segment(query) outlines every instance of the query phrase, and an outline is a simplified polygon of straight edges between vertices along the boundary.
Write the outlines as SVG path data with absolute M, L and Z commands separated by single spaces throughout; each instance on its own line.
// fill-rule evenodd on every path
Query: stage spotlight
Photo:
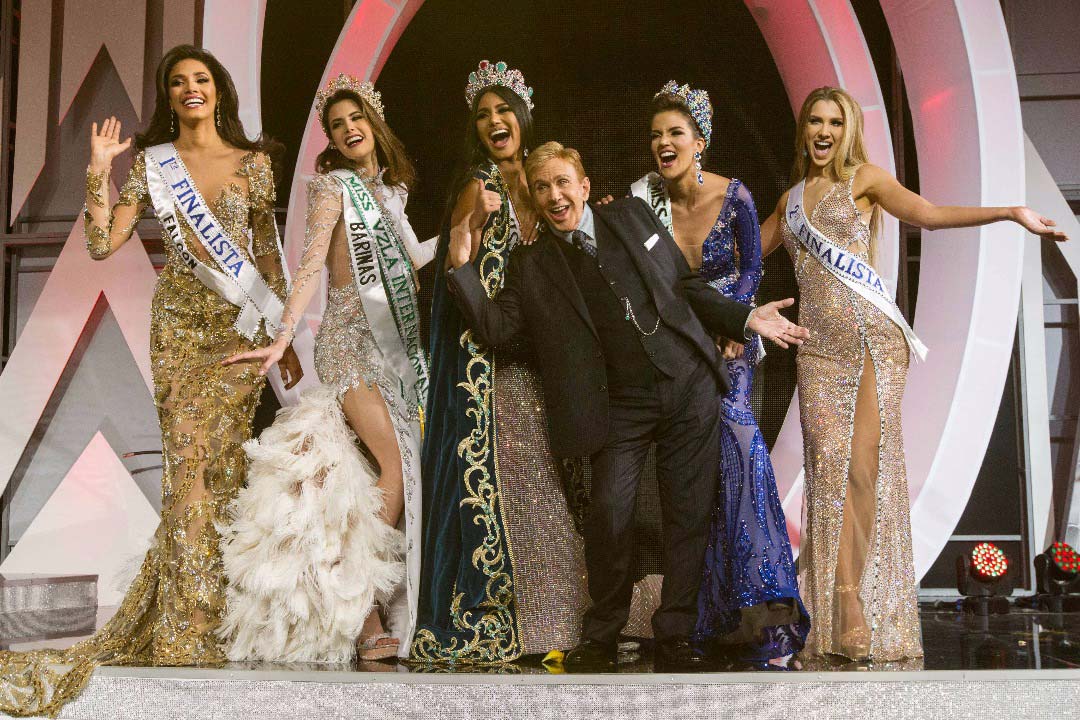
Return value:
M 1080 610 L 1080 556 L 1069 544 L 1059 541 L 1053 543 L 1046 551 L 1035 558 L 1036 580 L 1036 588 L 1035 605 L 1050 612 L 1071 612 Z
M 958 593 L 963 597 L 962 606 L 964 611 L 984 616 L 993 613 L 1009 613 L 1009 597 L 1012 592 L 1012 583 L 1009 573 L 1009 561 L 1004 552 L 993 543 L 983 542 L 976 545 L 969 555 L 958 556 L 956 561 Z

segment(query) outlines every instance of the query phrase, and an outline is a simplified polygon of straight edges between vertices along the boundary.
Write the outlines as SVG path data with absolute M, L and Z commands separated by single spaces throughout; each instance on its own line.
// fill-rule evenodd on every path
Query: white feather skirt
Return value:
M 231 506 L 232 525 L 222 529 L 222 553 L 228 583 L 227 610 L 220 633 L 228 644 L 228 659 L 294 662 L 348 662 L 355 655 L 355 641 L 372 606 L 392 598 L 405 573 L 403 533 L 385 524 L 379 516 L 383 504 L 376 473 L 360 452 L 332 388 L 323 386 L 304 392 L 298 405 L 280 411 L 272 426 L 243 446 L 249 457 L 248 483 Z

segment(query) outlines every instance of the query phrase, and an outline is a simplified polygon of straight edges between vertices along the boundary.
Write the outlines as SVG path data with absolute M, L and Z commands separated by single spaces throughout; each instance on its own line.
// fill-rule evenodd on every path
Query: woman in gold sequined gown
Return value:
M 216 635 L 224 611 L 226 586 L 215 524 L 225 520 L 225 509 L 245 480 L 245 459 L 241 444 L 249 438 L 264 379 L 250 366 L 223 367 L 218 362 L 231 354 L 267 343 L 262 328 L 251 342 L 233 326 L 240 310 L 203 285 L 168 242 L 165 262 L 151 304 L 151 355 L 155 402 L 161 424 L 163 461 L 161 521 L 138 574 L 113 618 L 97 634 L 65 651 L 5 652 L 0 658 L 0 709 L 13 715 L 54 714 L 81 691 L 97 665 L 204 665 L 225 660 Z M 148 130 L 134 140 L 139 151 L 113 210 L 107 208 L 112 160 L 130 147 L 131 139 L 120 142 L 120 123 L 112 118 L 93 128 L 85 210 L 87 248 L 94 259 L 104 260 L 128 241 L 144 209 L 150 205 L 143 148 L 172 141 L 224 230 L 237 239 L 251 232 L 251 258 L 271 288 L 283 299 L 286 287 L 273 211 L 275 195 L 267 141 L 246 139 L 238 117 L 236 92 L 227 71 L 212 55 L 191 46 L 178 46 L 167 53 L 158 68 L 156 108 Z M 209 255 L 183 220 L 181 232 L 189 252 L 209 263 Z M 282 367 L 283 378 L 295 383 L 301 375 L 295 354 Z M 49 666 L 57 663 L 73 666 L 63 673 Z
M 922 657 L 901 419 L 901 404 L 909 361 L 909 344 L 901 327 L 880 309 L 839 280 L 797 240 L 786 217 L 789 190 L 762 228 L 764 254 L 784 245 L 793 260 L 800 291 L 799 324 L 809 329 L 812 336 L 798 350 L 797 373 L 805 459 L 805 519 L 799 559 L 800 585 L 812 624 L 803 657 L 830 655 L 859 660 L 890 661 Z M 868 163 L 863 138 L 861 108 L 845 91 L 835 88 L 818 88 L 807 97 L 798 116 L 792 181 L 805 188 L 802 206 L 811 225 L 847 252 L 872 265 L 878 213 L 883 210 L 910 224 L 929 229 L 980 225 L 1003 220 L 1013 220 L 1035 235 L 1063 239 L 1050 221 L 1025 208 L 938 207 L 902 187 L 889 173 Z
M 358 637 L 360 660 L 389 659 L 411 639 L 416 577 L 406 578 L 403 535 L 396 528 L 404 512 L 406 537 L 418 534 L 419 512 L 419 398 L 410 390 L 404 399 L 392 354 L 401 350 L 372 331 L 380 318 L 365 311 L 379 305 L 366 294 L 367 279 L 349 254 L 356 231 L 347 229 L 346 209 L 354 203 L 338 175 L 344 170 L 365 184 L 387 228 L 393 254 L 377 259 L 386 274 L 390 263 L 405 263 L 412 286 L 405 295 L 416 300 L 415 270 L 431 259 L 435 242 L 419 243 L 406 215 L 407 189 L 416 176 L 404 148 L 384 119 L 381 96 L 370 83 L 342 74 L 317 95 L 317 114 L 330 143 L 316 161 L 317 174 L 309 182 L 305 248 L 274 344 L 228 358 L 227 363 L 256 362 L 262 375 L 290 348 L 297 325 L 320 285 L 323 269 L 329 269 L 328 302 L 315 340 L 314 361 L 322 387 L 304 392 L 297 406 L 283 410 L 261 438 L 247 447 L 252 462 L 248 487 L 241 493 L 223 551 L 231 585 L 225 629 L 232 636 L 229 658 L 286 661 L 341 662 L 353 658 Z M 385 276 L 379 284 L 383 303 L 400 308 L 401 291 Z M 385 631 L 380 607 L 389 615 L 391 606 L 409 606 L 393 615 L 393 636 Z M 377 472 L 360 456 L 357 439 L 377 462 Z M 418 549 L 413 542 L 411 575 L 419 570 Z M 415 324 L 411 341 L 420 349 L 419 328 Z M 400 326 L 390 329 L 407 345 Z

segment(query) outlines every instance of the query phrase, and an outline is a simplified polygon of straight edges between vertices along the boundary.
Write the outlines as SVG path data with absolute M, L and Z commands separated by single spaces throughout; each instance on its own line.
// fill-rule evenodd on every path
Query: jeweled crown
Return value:
M 330 80 L 324 89 L 318 92 L 316 96 L 316 113 L 321 120 L 326 103 L 337 91 L 346 90 L 354 92 L 366 101 L 381 119 L 385 119 L 381 93 L 377 91 L 372 83 L 368 81 L 362 81 L 355 77 L 341 72 L 337 77 Z
M 509 69 L 506 63 L 502 61 L 492 63 L 487 60 L 482 60 L 479 64 L 477 70 L 470 73 L 465 91 L 465 98 L 468 106 L 471 107 L 477 95 L 484 89 L 496 85 L 507 87 L 520 97 L 532 112 L 534 106 L 532 101 L 533 89 L 527 85 L 521 71 L 517 69 Z
M 707 91 L 691 89 L 688 83 L 680 86 L 673 80 L 669 80 L 654 97 L 664 94 L 672 95 L 682 100 L 686 105 L 691 115 L 698 127 L 708 147 L 711 139 L 712 123 L 712 109 Z

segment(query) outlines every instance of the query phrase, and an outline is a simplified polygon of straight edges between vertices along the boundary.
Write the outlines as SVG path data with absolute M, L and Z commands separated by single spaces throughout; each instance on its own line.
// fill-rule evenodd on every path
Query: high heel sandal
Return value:
M 396 656 L 399 648 L 399 640 L 388 633 L 382 632 L 366 638 L 361 638 L 357 640 L 358 660 L 365 661 L 382 660 Z

